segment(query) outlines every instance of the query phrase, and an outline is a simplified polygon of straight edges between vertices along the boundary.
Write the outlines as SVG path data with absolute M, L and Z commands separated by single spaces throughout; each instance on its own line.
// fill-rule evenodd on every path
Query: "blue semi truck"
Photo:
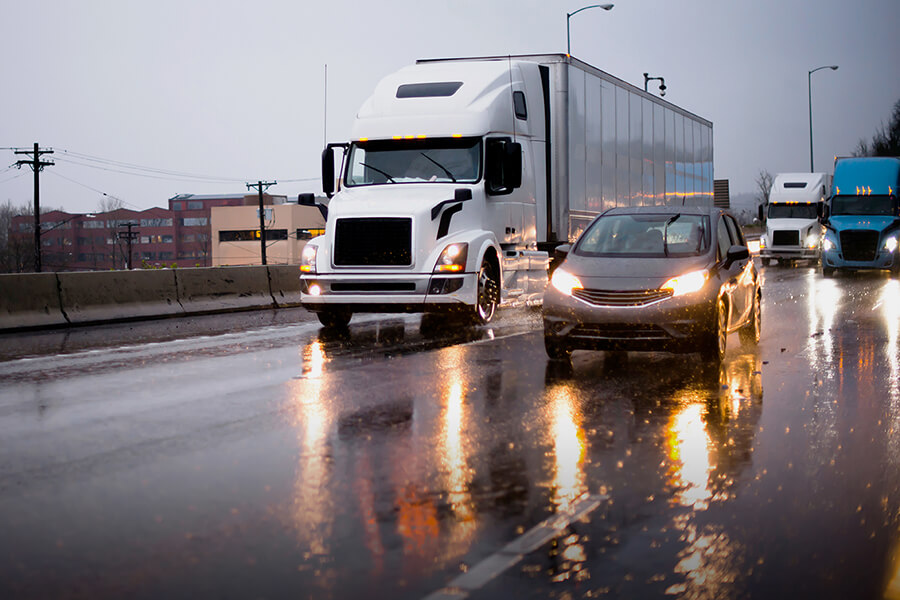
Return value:
M 860 158 L 836 158 L 831 195 L 826 205 L 822 221 L 826 229 L 822 241 L 821 263 L 823 276 L 830 277 L 837 270 L 890 269 L 895 276 L 900 276 L 900 252 L 897 247 L 900 234 L 900 205 L 898 199 L 900 184 L 900 158 L 886 157 L 864 157 Z

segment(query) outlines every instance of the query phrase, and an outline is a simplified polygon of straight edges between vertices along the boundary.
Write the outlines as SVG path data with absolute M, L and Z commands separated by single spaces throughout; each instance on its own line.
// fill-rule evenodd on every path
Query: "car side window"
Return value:
M 744 246 L 746 245 L 740 227 L 732 217 L 726 216 L 725 218 L 734 244 Z
M 720 261 L 726 258 L 728 250 L 732 244 L 731 238 L 724 217 L 721 217 L 718 222 L 717 234 L 718 240 L 718 257 Z

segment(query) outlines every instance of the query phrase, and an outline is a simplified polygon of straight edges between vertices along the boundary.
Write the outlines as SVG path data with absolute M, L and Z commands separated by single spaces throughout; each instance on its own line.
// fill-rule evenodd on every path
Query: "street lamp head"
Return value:
M 614 4 L 613 4 L 609 3 L 611 4 L 606 4 L 600 5 L 600 9 L 601 8 L 607 11 L 611 10 L 614 6 Z
M 839 68 L 838 65 L 833 65 L 829 67 L 832 70 L 837 70 Z

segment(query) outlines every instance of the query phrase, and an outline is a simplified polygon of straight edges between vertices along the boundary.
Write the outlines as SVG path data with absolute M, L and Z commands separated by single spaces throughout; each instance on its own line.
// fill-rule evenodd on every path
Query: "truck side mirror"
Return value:
M 328 198 L 332 197 L 334 193 L 334 183 L 335 179 L 334 174 L 334 153 L 333 148 L 329 146 L 324 149 L 322 153 L 322 183 L 323 191 Z
M 762 204 L 760 204 L 757 209 L 758 217 L 759 221 L 762 222 L 764 217 L 764 208 Z
M 507 187 L 514 189 L 521 187 L 522 183 L 522 145 L 516 142 L 512 142 L 505 145 L 506 152 L 505 157 L 504 173 L 506 180 Z
M 824 223 L 829 220 L 830 212 L 829 206 L 827 204 L 823 204 L 821 209 L 820 216 L 820 222 Z
M 513 142 L 508 138 L 488 139 L 486 154 L 486 180 L 488 195 L 503 195 L 511 193 L 514 189 L 521 186 L 522 178 L 522 148 L 521 144 Z

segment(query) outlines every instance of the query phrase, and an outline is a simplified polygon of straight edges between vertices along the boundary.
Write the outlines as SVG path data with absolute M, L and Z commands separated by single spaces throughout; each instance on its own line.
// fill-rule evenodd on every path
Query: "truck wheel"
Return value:
M 341 309 L 329 309 L 316 312 L 316 315 L 320 323 L 326 328 L 332 328 L 336 329 L 346 327 L 349 323 L 352 317 L 352 312 Z
M 827 278 L 831 278 L 833 276 L 834 272 L 834 268 L 829 267 L 825 265 L 823 261 L 822 268 L 822 273 L 823 277 Z
M 720 298 L 717 302 L 717 307 L 715 313 L 712 317 L 708 332 L 705 336 L 701 350 L 701 355 L 704 360 L 717 364 L 721 362 L 725 355 L 727 339 L 727 308 L 724 300 Z
M 771 264 L 771 259 L 769 258 L 763 258 L 761 259 L 763 267 L 769 267 Z
M 747 346 L 755 345 L 759 343 L 761 330 L 761 295 L 758 291 L 754 300 L 749 322 L 739 330 L 739 335 L 742 345 Z
M 499 302 L 500 290 L 498 280 L 498 275 L 494 273 L 494 269 L 491 263 L 486 258 L 482 263 L 477 276 L 477 281 L 476 302 L 472 319 L 475 325 L 483 325 L 488 323 L 492 320 Z

